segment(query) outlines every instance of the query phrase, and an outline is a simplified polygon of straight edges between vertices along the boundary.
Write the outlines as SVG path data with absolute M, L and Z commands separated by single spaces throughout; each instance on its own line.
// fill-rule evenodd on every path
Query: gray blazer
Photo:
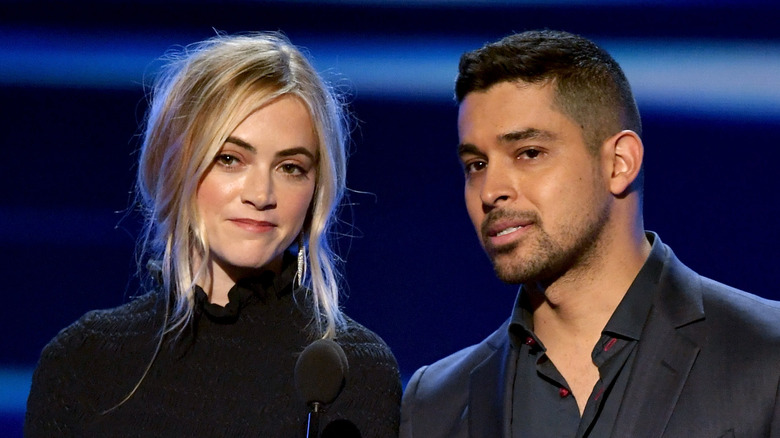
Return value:
M 635 437 L 780 437 L 780 303 L 763 299 L 700 276 L 682 264 L 665 244 L 664 268 L 657 286 L 652 308 L 641 336 L 634 365 L 611 436 L 616 438 Z M 511 395 L 512 379 L 507 377 L 506 369 L 513 353 L 508 338 L 508 321 L 483 341 L 416 371 L 408 384 L 403 399 L 400 437 L 405 438 L 510 437 Z

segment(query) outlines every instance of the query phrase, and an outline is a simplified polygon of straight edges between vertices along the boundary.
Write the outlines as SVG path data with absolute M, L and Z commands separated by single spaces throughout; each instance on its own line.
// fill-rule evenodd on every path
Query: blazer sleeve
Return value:
M 780 438 L 780 382 L 778 382 L 778 387 L 776 392 L 774 408 L 773 416 L 770 428 L 770 438 Z
M 417 370 L 410 379 L 403 394 L 401 414 L 400 434 L 400 438 L 413 438 L 413 426 L 412 421 L 415 417 L 416 397 L 417 390 L 422 376 L 427 368 L 427 365 Z

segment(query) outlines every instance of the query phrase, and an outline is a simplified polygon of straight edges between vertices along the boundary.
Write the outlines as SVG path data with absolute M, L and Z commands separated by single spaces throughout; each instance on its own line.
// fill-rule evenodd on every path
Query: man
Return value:
M 608 54 L 586 39 L 563 32 L 533 31 L 508 37 L 462 56 L 457 81 L 459 154 L 466 175 L 465 196 L 468 213 L 500 280 L 522 285 L 510 319 L 484 341 L 417 371 L 407 386 L 402 409 L 401 437 L 705 437 L 780 437 L 780 305 L 703 278 L 682 264 L 656 234 L 644 230 L 642 216 L 642 145 L 640 118 L 628 83 L 620 67 Z

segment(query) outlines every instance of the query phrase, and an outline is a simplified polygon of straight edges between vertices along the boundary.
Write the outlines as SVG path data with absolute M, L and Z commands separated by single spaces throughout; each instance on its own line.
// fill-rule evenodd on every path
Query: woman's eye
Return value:
M 289 163 L 285 163 L 280 166 L 280 169 L 283 173 L 291 175 L 301 175 L 305 173 L 305 170 L 300 166 L 295 164 Z
M 232 155 L 228 154 L 221 154 L 216 156 L 214 161 L 221 165 L 228 167 L 233 167 L 240 163 L 240 160 L 236 157 Z

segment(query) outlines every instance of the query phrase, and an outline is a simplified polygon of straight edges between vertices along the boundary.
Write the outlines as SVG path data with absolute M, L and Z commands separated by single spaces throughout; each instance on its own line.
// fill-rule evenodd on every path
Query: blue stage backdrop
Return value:
M 544 27 L 578 32 L 603 44 L 624 66 L 643 114 L 646 160 L 645 227 L 658 232 L 684 262 L 707 276 L 766 297 L 779 299 L 780 198 L 777 181 L 780 129 L 780 8 L 777 2 L 745 1 L 696 2 L 570 1 L 499 2 L 495 1 L 316 1 L 202 2 L 38 2 L 8 1 L 0 3 L 0 141 L 7 158 L 0 161 L 0 246 L 2 250 L 2 277 L 7 279 L 0 329 L 0 436 L 19 436 L 30 376 L 41 349 L 58 331 L 90 309 L 118 306 L 136 294 L 134 247 L 139 224 L 131 205 L 140 126 L 147 106 L 144 87 L 161 63 L 155 60 L 173 45 L 185 45 L 223 31 L 281 30 L 310 53 L 318 69 L 345 93 L 354 122 L 348 181 L 350 202 L 341 212 L 343 237 L 336 243 L 346 262 L 344 306 L 348 314 L 380 334 L 394 350 L 405 379 L 417 368 L 484 338 L 509 315 L 517 287 L 500 284 L 481 250 L 462 203 L 463 177 L 455 152 L 457 141 L 452 85 L 460 53 L 512 32 Z

